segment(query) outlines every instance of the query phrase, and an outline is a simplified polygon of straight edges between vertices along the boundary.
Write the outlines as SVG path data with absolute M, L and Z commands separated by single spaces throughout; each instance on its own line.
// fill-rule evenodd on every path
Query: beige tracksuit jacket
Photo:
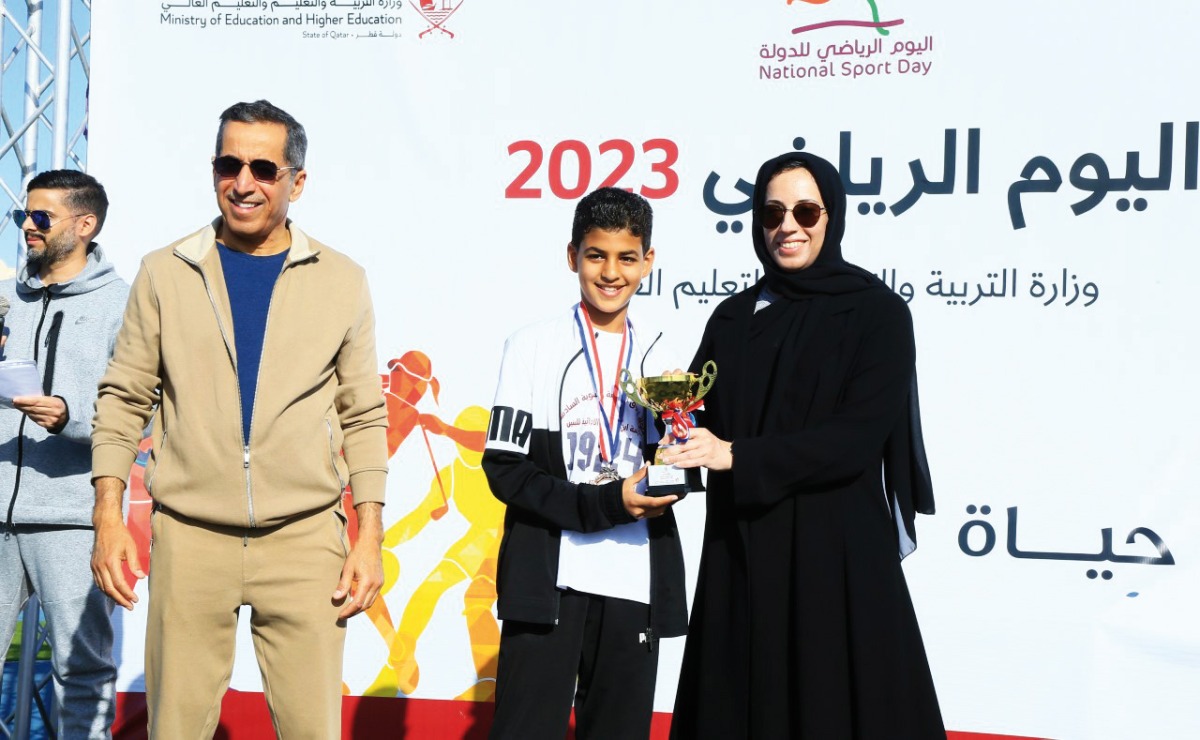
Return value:
M 377 366 L 373 310 L 364 270 L 347 257 L 310 238 L 290 222 L 291 247 L 271 298 L 248 446 L 244 444 L 231 310 L 215 240 L 220 220 L 144 258 L 132 288 L 113 356 L 100 384 L 93 426 L 93 477 L 112 476 L 127 481 L 145 425 L 153 415 L 153 450 L 145 470 L 146 487 L 157 503 L 193 519 L 226 526 L 268 527 L 298 515 L 335 505 L 346 483 L 352 486 L 354 503 L 383 502 L 387 467 L 386 412 Z

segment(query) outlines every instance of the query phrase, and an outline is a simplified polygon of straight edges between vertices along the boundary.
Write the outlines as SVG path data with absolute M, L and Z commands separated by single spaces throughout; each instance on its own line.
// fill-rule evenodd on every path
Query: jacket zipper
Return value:
M 246 485 L 246 492 L 249 520 L 251 529 L 257 527 L 255 518 L 252 488 L 252 479 L 250 463 L 250 446 L 248 442 L 243 447 L 244 456 L 243 460 Z M 283 266 L 272 287 L 267 313 L 264 323 L 262 342 L 262 352 L 265 353 L 267 332 L 269 328 L 275 293 L 280 278 L 288 266 L 287 258 L 285 257 Z M 243 429 L 243 441 L 251 438 L 255 413 L 258 397 L 257 391 L 259 386 L 262 373 L 261 353 L 260 356 L 259 371 L 255 380 L 255 395 L 250 416 L 250 429 L 248 433 Z M 240 383 L 239 384 L 239 409 L 241 408 Z
M 236 381 L 237 369 L 237 359 L 233 345 L 220 318 L 217 303 L 207 274 L 199 263 L 184 257 L 180 256 L 194 266 L 200 274 L 208 297 L 214 312 L 222 338 L 225 343 L 232 362 Z M 243 442 L 243 464 L 247 504 L 248 522 L 250 528 L 256 528 L 253 505 L 250 475 L 250 452 L 249 445 Z M 248 437 L 242 425 L 241 414 L 239 413 L 239 436 L 244 442 Z M 237 394 L 239 411 L 242 405 L 239 383 L 235 382 L 235 390 Z
M 250 529 L 257 527 L 254 515 L 251 481 L 250 464 L 250 448 L 248 444 L 243 445 L 243 461 L 245 484 L 249 522 Z
M 649 524 L 647 522 L 648 549 L 650 572 L 650 590 L 648 608 L 648 624 L 645 634 L 648 648 L 650 652 L 654 652 L 658 638 L 654 630 L 655 594 L 657 579 L 654 551 L 653 539 Z M 650 344 L 643 355 L 640 369 L 644 378 L 646 372 L 645 365 L 646 359 L 664 335 L 660 332 Z M 647 409 L 641 409 L 643 425 L 645 423 Z M 642 440 L 644 445 L 646 436 L 645 427 L 642 431 Z
M 647 626 L 644 634 L 648 650 L 653 654 L 655 650 L 658 637 L 655 633 L 654 626 L 656 571 L 654 554 L 653 535 L 650 531 L 650 523 L 646 521 L 647 539 L 647 552 L 649 563 L 649 597 L 647 607 Z M 638 409 L 644 413 L 646 409 Z
M 24 432 L 27 416 L 23 414 L 18 426 L 17 441 L 16 472 L 15 471 L 14 487 L 7 513 L 7 528 L 14 527 L 13 516 L 16 501 L 18 496 L 23 462 Z M 48 288 L 43 288 L 42 310 L 36 330 L 33 349 L 34 361 L 38 362 L 39 356 L 40 342 L 42 329 L 52 296 Z

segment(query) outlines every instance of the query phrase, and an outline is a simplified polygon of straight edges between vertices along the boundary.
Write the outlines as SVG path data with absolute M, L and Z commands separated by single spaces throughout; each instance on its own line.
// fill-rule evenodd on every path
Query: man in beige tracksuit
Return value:
M 351 260 L 307 236 L 286 218 L 289 205 L 304 189 L 305 134 L 294 118 L 266 101 L 238 104 L 223 112 L 212 167 L 220 216 L 211 225 L 145 257 L 133 286 L 112 360 L 100 385 L 93 434 L 96 538 L 92 566 L 98 585 L 125 609 L 138 600 L 122 573 L 122 564 L 143 577 L 132 538 L 121 517 L 121 497 L 145 424 L 153 414 L 153 450 L 145 470 L 146 486 L 155 502 L 146 648 L 146 681 L 150 735 L 163 738 L 211 737 L 218 723 L 222 697 L 230 679 L 239 606 L 250 605 L 255 649 L 277 735 L 288 739 L 340 737 L 341 673 L 346 619 L 371 606 L 382 584 L 381 515 L 387 465 L 386 412 L 376 360 L 373 311 L 363 270 Z M 349 483 L 360 525 L 356 543 L 348 546 L 341 500 Z

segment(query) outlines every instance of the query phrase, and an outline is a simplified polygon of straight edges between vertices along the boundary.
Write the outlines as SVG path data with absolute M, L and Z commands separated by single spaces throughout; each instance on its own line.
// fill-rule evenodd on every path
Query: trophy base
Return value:
M 678 495 L 681 499 L 689 490 L 686 478 L 686 471 L 673 465 L 656 464 L 648 466 L 647 472 L 647 487 L 645 495 L 652 497 L 671 495 Z

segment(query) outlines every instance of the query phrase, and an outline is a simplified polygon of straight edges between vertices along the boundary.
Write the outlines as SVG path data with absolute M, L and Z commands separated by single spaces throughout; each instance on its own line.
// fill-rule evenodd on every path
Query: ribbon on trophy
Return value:
M 703 399 L 691 399 L 690 403 L 685 401 L 673 401 L 666 403 L 661 413 L 662 421 L 669 427 L 672 437 L 678 442 L 685 442 L 690 436 L 690 431 L 695 425 L 694 411 L 703 409 Z

